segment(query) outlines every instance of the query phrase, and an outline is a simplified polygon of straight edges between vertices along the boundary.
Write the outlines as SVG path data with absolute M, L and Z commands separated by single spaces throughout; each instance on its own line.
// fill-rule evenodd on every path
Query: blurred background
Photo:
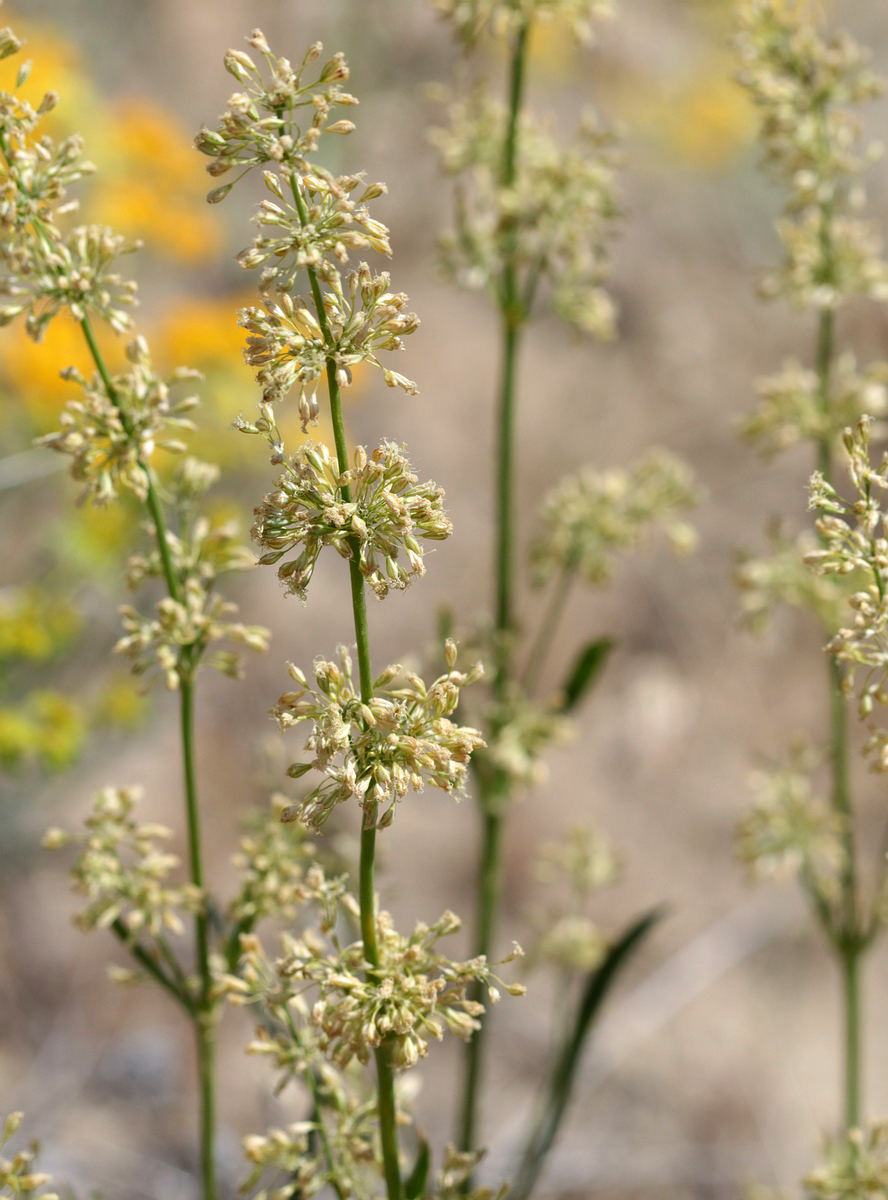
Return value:
M 755 300 L 754 275 L 777 257 L 773 220 L 781 199 L 757 170 L 753 115 L 731 77 L 729 0 L 637 0 L 624 4 L 591 53 L 552 31 L 534 44 L 531 101 L 572 128 L 577 110 L 592 105 L 625 128 L 624 217 L 614 251 L 613 292 L 620 308 L 619 340 L 602 348 L 545 319 L 533 327 L 522 366 L 519 535 L 530 537 L 539 498 L 561 475 L 582 465 L 621 466 L 658 444 L 688 459 L 704 486 L 698 554 L 677 562 L 655 538 L 623 562 L 614 587 L 575 595 L 551 669 L 555 687 L 579 636 L 614 635 L 618 649 L 580 719 L 577 741 L 552 756 L 549 782 L 513 810 L 501 949 L 527 936 L 541 910 L 529 867 L 540 844 L 589 819 L 607 835 L 624 865 L 620 880 L 597 901 L 602 928 L 615 933 L 641 910 L 665 902 L 670 913 L 627 974 L 584 1061 L 576 1101 L 539 1193 L 557 1198 L 736 1198 L 750 1182 L 789 1185 L 812 1164 L 820 1136 L 839 1120 L 837 981 L 793 888 L 751 888 L 732 852 L 734 828 L 748 801 L 747 775 L 762 755 L 779 754 L 795 733 L 820 734 L 824 715 L 817 629 L 788 614 L 762 639 L 740 630 L 733 572 L 738 550 L 765 552 L 768 521 L 804 524 L 809 455 L 802 450 L 765 463 L 738 441 L 735 422 L 754 403 L 753 381 L 791 355 L 811 360 L 811 323 Z M 387 391 L 379 378 L 359 377 L 347 400 L 351 438 L 405 440 L 417 471 L 445 486 L 456 535 L 433 554 L 425 581 L 370 611 L 376 662 L 418 658 L 434 647 L 436 610 L 445 603 L 468 625 L 490 605 L 492 399 L 496 368 L 495 323 L 484 297 L 459 292 L 436 274 L 435 238 L 448 221 L 449 198 L 426 133 L 437 116 L 423 88 L 448 78 L 454 60 L 448 32 L 420 0 L 32 0 L 3 10 L 35 61 L 28 94 L 61 93 L 52 132 L 82 131 L 99 172 L 84 191 L 84 214 L 146 241 L 132 267 L 143 296 L 138 318 L 161 366 L 194 365 L 206 374 L 195 451 L 224 466 L 213 503 L 245 524 L 270 483 L 262 449 L 228 428 L 257 398 L 234 313 L 253 298 L 254 281 L 232 259 L 251 238 L 249 189 L 210 209 L 203 159 L 190 148 L 194 131 L 222 111 L 233 84 L 220 59 L 259 24 L 277 51 L 297 58 L 314 39 L 350 58 L 359 129 L 341 144 L 342 166 L 388 182 L 377 212 L 393 231 L 393 278 L 424 322 L 397 366 L 419 382 L 419 398 Z M 6 329 L 0 338 L 0 1002 L 0 1098 L 3 1110 L 25 1109 L 49 1170 L 84 1196 L 94 1188 L 110 1200 L 186 1200 L 193 1195 L 190 1032 L 162 994 L 112 986 L 104 965 L 122 959 L 109 937 L 76 932 L 64 860 L 38 848 L 47 825 L 74 827 L 99 786 L 145 784 L 145 812 L 181 831 L 175 703 L 166 694 L 139 695 L 109 652 L 117 638 L 123 557 L 138 536 L 138 519 L 126 509 L 75 509 L 76 487 L 31 440 L 54 428 L 69 391 L 58 369 L 85 362 L 74 328 L 57 319 L 41 347 Z M 243 619 L 273 627 L 272 652 L 249 663 L 246 683 L 212 679 L 201 698 L 199 755 L 212 882 L 225 895 L 240 817 L 272 784 L 271 760 L 288 761 L 266 712 L 287 684 L 284 662 L 328 654 L 351 630 L 341 562 L 321 562 L 306 607 L 283 597 L 271 570 L 234 581 Z M 477 829 L 474 808 L 434 793 L 404 803 L 382 843 L 382 902 L 405 922 L 468 909 Z M 537 981 L 526 999 L 504 1001 L 497 1014 L 486 1125 L 491 1179 L 507 1168 L 528 1116 L 550 1039 L 551 982 Z M 242 1055 L 250 1019 L 234 1011 L 223 1025 L 221 1147 L 230 1188 L 243 1176 L 239 1137 L 297 1115 L 285 1096 L 272 1099 L 266 1066 Z M 879 1018 L 888 982 L 885 954 L 875 955 L 867 979 L 867 1112 L 888 1113 L 888 1030 Z M 456 1059 L 433 1045 L 417 1108 L 437 1144 L 450 1138 Z M 835 0 L 828 13 L 872 48 L 876 67 L 888 72 L 888 24 L 872 0 Z M 869 304 L 843 317 L 839 339 L 865 362 L 885 353 L 888 314 Z M 888 221 L 888 169 L 882 162 L 870 174 L 871 214 Z M 860 775 L 874 832 L 884 813 L 884 783 Z M 540 606 L 524 571 L 521 614 L 532 629 Z M 875 136 L 888 118 L 884 101 L 867 112 Z M 3 62 L 0 86 L 10 88 L 15 67 Z

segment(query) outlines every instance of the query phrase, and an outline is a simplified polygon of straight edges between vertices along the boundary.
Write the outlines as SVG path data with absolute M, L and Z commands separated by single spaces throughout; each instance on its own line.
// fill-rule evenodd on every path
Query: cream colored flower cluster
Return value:
M 77 922 L 84 929 L 103 928 L 119 921 L 129 937 L 136 939 L 143 931 L 156 939 L 168 932 L 179 934 L 185 931 L 181 914 L 198 912 L 205 900 L 200 890 L 188 883 L 171 885 L 167 878 L 179 864 L 178 857 L 162 849 L 158 843 L 171 837 L 171 831 L 156 823 L 136 823 L 132 810 L 142 794 L 138 788 L 118 789 L 108 787 L 97 795 L 83 832 L 73 833 L 51 828 L 44 837 L 44 844 L 52 849 L 78 842 L 83 848 L 72 870 L 75 890 L 87 898 L 87 905 L 77 914 Z
M 343 558 L 352 558 L 355 546 L 362 575 L 379 598 L 385 597 L 391 587 L 403 588 L 425 572 L 421 539 L 443 540 L 453 529 L 442 508 L 443 491 L 431 482 L 419 484 L 399 445 L 386 441 L 368 455 L 363 447 L 356 448 L 353 466 L 343 473 L 325 445 L 303 445 L 286 464 L 275 488 L 255 510 L 254 539 L 264 552 L 259 562 L 267 565 L 282 561 L 277 574 L 289 592 L 304 597 L 323 546 L 333 546 Z M 343 500 L 342 486 L 349 486 L 350 500 Z
M 809 506 L 820 514 L 815 525 L 824 545 L 808 554 L 805 561 L 818 573 L 852 577 L 856 586 L 847 603 L 851 611 L 829 643 L 826 649 L 849 668 L 843 678 L 843 691 L 856 696 L 859 714 L 871 733 L 865 747 L 875 770 L 888 772 L 888 732 L 875 722 L 875 705 L 888 706 L 888 513 L 884 504 L 884 494 L 888 488 L 888 451 L 883 453 L 877 465 L 872 464 L 869 446 L 869 420 L 863 417 L 854 430 L 846 430 L 845 442 L 849 455 L 849 473 L 854 490 L 854 498 L 845 501 L 818 471 L 811 478 Z
M 169 380 L 161 380 L 153 370 L 145 341 L 140 336 L 127 346 L 127 356 L 133 365 L 129 371 L 112 377 L 115 400 L 110 399 L 105 384 L 98 374 L 87 378 L 75 368 L 66 369 L 63 376 L 83 389 L 83 399 L 69 401 L 60 417 L 60 430 L 39 439 L 39 443 L 72 457 L 71 477 L 85 485 L 83 495 L 99 505 L 104 505 L 117 498 L 121 490 L 130 490 L 141 502 L 147 498 L 148 482 L 144 467 L 157 447 L 177 454 L 186 448 L 175 432 L 194 429 L 188 415 L 199 402 L 195 395 L 175 399 L 171 392 L 180 383 L 201 378 L 198 372 L 184 368 L 177 370 Z
M 537 579 L 542 583 L 563 571 L 574 571 L 589 584 L 601 584 L 611 579 L 617 554 L 636 545 L 650 529 L 660 529 L 680 553 L 693 548 L 696 535 L 679 515 L 696 505 L 699 496 L 687 466 L 666 451 L 652 451 L 630 468 L 601 471 L 587 468 L 560 481 L 544 499 L 540 509 L 542 530 L 531 550 Z
M 442 1039 L 445 1028 L 467 1040 L 477 1028 L 483 1005 L 466 997 L 472 982 L 482 982 L 491 1003 L 499 1000 L 499 986 L 518 996 L 524 992 L 522 985 L 501 983 L 483 958 L 456 963 L 437 952 L 438 941 L 460 929 L 460 920 L 449 911 L 431 925 L 419 923 L 409 936 L 395 932 L 389 914 L 381 912 L 376 917 L 380 965 L 369 970 L 361 940 L 341 948 L 329 945 L 312 933 L 299 937 L 285 935 L 282 955 L 275 961 L 272 977 L 257 942 L 246 938 L 247 951 L 240 982 L 230 986 L 243 1002 L 262 1001 L 274 1015 L 286 1010 L 293 995 L 303 996 L 308 985 L 317 996 L 310 1007 L 310 1021 L 320 1032 L 320 1048 L 326 1059 L 342 1071 L 354 1058 L 366 1065 L 374 1049 L 384 1042 L 392 1048 L 392 1063 L 399 1069 L 409 1068 L 428 1053 L 429 1038 Z M 503 962 L 510 962 L 522 955 L 518 946 Z
M 124 633 L 114 650 L 129 659 L 136 675 L 146 675 L 158 669 L 168 689 L 177 689 L 184 678 L 190 678 L 202 661 L 229 676 L 239 677 L 243 671 L 239 652 L 211 648 L 221 641 L 229 641 L 254 651 L 267 650 L 269 635 L 265 627 L 230 621 L 238 606 L 224 598 L 217 589 L 218 578 L 230 572 L 249 569 L 255 564 L 252 555 L 240 544 L 238 527 L 231 523 L 214 524 L 197 512 L 197 503 L 219 473 L 212 467 L 188 456 L 171 481 L 171 492 L 181 518 L 179 533 L 168 531 L 165 541 L 166 558 L 179 585 L 179 595 L 162 597 L 150 616 L 127 604 L 120 609 Z M 157 545 L 151 553 L 131 555 L 127 565 L 127 584 L 134 591 L 148 579 L 164 579 L 165 562 Z
M 814 4 L 808 2 L 788 4 L 778 0 L 748 0 L 740 8 L 741 31 L 736 41 L 742 64 L 739 79 L 761 112 L 761 133 L 766 165 L 788 185 L 784 219 L 778 226 L 785 253 L 782 266 L 762 281 L 766 296 L 784 295 L 796 308 L 833 311 L 857 294 L 888 301 L 888 268 L 882 260 L 880 242 L 874 230 L 857 215 L 865 199 L 861 173 L 879 152 L 875 147 L 861 145 L 861 127 L 854 108 L 881 94 L 884 84 L 868 67 L 868 54 L 843 32 L 825 33 L 820 29 Z
M 195 138 L 196 149 L 214 159 L 207 171 L 216 178 L 236 167 L 243 167 L 240 177 L 255 165 L 271 163 L 303 172 L 306 156 L 315 151 L 322 133 L 349 133 L 353 127 L 350 121 L 327 122 L 333 108 L 358 104 L 357 99 L 341 89 L 340 84 L 348 79 L 349 71 L 341 52 L 326 61 L 312 81 L 304 82 L 305 72 L 320 59 L 322 48 L 319 42 L 311 46 L 298 67 L 294 68 L 287 58 L 275 56 L 261 31 L 257 29 L 247 38 L 249 46 L 260 54 L 266 66 L 263 71 L 245 51 L 231 50 L 225 56 L 225 67 L 246 90 L 232 95 L 215 131 L 204 127 Z M 222 199 L 238 179 L 210 192 L 209 199 L 214 202 Z
M 482 677 L 480 664 L 464 674 L 455 670 L 456 648 L 451 641 L 447 647 L 448 672 L 427 686 L 419 676 L 397 665 L 389 667 L 375 680 L 373 698 L 364 704 L 353 681 L 351 656 L 341 646 L 338 663 L 318 659 L 314 665 L 315 687 L 300 669 L 291 665 L 290 673 L 299 690 L 283 694 L 273 711 L 282 730 L 310 720 L 314 726 L 305 748 L 313 754 L 311 761 L 292 764 L 290 774 L 297 778 L 313 768 L 325 774 L 324 781 L 290 810 L 289 819 L 299 818 L 312 829 L 320 828 L 338 804 L 353 798 L 364 808 L 366 822 L 383 827 L 393 820 L 395 804 L 410 790 L 421 791 L 427 785 L 458 794 L 462 791 L 471 754 L 484 744 L 476 729 L 459 726 L 449 719 L 458 705 L 461 689 Z
M 579 39 L 587 43 L 591 41 L 597 24 L 611 16 L 613 11 L 611 0 L 435 0 L 435 9 L 453 24 L 459 37 L 468 44 L 474 43 L 481 34 L 488 30 L 499 36 L 514 32 L 524 24 L 538 19 L 542 21 L 562 19 L 568 22 Z
M 796 360 L 787 361 L 780 372 L 760 380 L 757 389 L 761 398 L 759 406 L 740 423 L 740 430 L 745 439 L 759 448 L 764 455 L 770 457 L 802 441 L 833 441 L 865 414 L 875 417 L 884 416 L 888 410 L 888 363 L 874 363 L 859 369 L 853 353 L 837 356 L 832 371 L 829 405 L 824 407 L 821 387 L 816 371 L 806 368 Z
M 836 810 L 815 794 L 812 778 L 820 763 L 817 755 L 806 744 L 795 745 L 785 760 L 766 765 L 756 771 L 751 781 L 755 802 L 739 826 L 737 848 L 740 858 L 747 863 L 758 877 L 784 880 L 797 876 L 826 905 L 840 896 L 840 877 L 848 862 L 845 841 L 846 823 Z
M 317 418 L 316 380 L 323 374 L 328 361 L 334 364 L 339 386 L 347 386 L 352 382 L 351 368 L 362 361 L 380 368 L 387 386 L 398 386 L 410 394 L 416 394 L 416 384 L 382 365 L 376 356 L 379 351 L 397 351 L 403 348 L 402 338 L 419 327 L 417 315 L 405 311 L 408 299 L 404 293 L 390 293 L 388 272 L 373 277 L 365 263 L 358 270 L 348 275 L 346 295 L 338 271 L 330 275 L 331 286 L 324 299 L 327 333 L 301 299 L 296 300 L 287 292 L 280 292 L 276 300 L 265 299 L 263 306 L 243 309 L 239 321 L 249 334 L 245 355 L 248 364 L 261 368 L 257 374 L 265 403 L 282 400 L 295 386 L 299 388 L 298 403 L 303 430 Z
M 133 323 L 128 309 L 136 303 L 136 283 L 123 278 L 115 268 L 119 257 L 141 248 L 139 243 L 130 241 L 106 227 L 96 225 L 80 226 L 68 233 L 61 233 L 42 216 L 39 220 L 40 237 L 6 252 L 5 271 L 0 278 L 0 294 L 11 299 L 0 308 L 0 325 L 5 325 L 24 313 L 27 332 L 36 342 L 41 340 L 50 321 L 61 311 L 70 311 L 75 320 L 81 321 L 88 315 L 98 316 L 119 333 L 129 331 Z M 28 185 L 17 180 L 17 187 L 22 190 Z
M 595 336 L 608 339 L 614 332 L 615 308 L 603 285 L 609 273 L 609 244 L 617 211 L 613 170 L 616 161 L 615 136 L 590 116 L 585 119 L 570 146 L 562 146 L 549 129 L 526 114 L 518 127 L 515 181 L 505 184 L 502 180 L 502 154 L 508 117 L 506 108 L 479 89 L 466 99 L 448 100 L 448 125 L 431 132 L 444 170 L 457 180 L 456 228 L 441 241 L 445 268 L 466 286 L 497 291 L 507 260 L 520 272 L 522 312 L 530 313 L 542 282 L 549 284 L 551 306 L 564 320 Z

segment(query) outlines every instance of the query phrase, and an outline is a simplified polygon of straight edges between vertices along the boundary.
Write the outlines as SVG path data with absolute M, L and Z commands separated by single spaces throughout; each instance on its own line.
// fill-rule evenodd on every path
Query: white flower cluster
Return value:
M 780 527 L 770 530 L 770 553 L 760 558 L 748 556 L 741 557 L 735 573 L 736 582 L 741 591 L 740 609 L 742 623 L 753 632 L 762 633 L 769 627 L 777 611 L 784 605 L 807 612 L 814 616 L 822 628 L 832 630 L 838 628 L 854 581 L 848 576 L 814 574 L 806 564 L 806 558 L 821 547 L 813 531 L 805 531 L 793 538 Z
M 872 757 L 874 770 L 888 771 L 888 731 L 878 726 L 874 719 L 875 705 L 888 706 L 888 513 L 881 502 L 888 485 L 888 452 L 884 452 L 877 466 L 872 464 L 869 448 L 869 420 L 863 417 L 854 430 L 845 430 L 845 444 L 849 454 L 849 471 L 855 498 L 845 501 L 819 471 L 811 477 L 809 506 L 821 514 L 815 523 L 823 545 L 806 556 L 806 561 L 816 572 L 844 576 L 859 574 L 858 588 L 849 596 L 851 622 L 838 628 L 826 649 L 849 668 L 842 679 L 844 692 L 857 695 L 858 711 L 871 733 L 864 750 Z M 863 668 L 863 681 L 857 684 L 859 669 Z
M 263 291 L 273 284 L 280 291 L 291 287 L 297 274 L 308 266 L 320 268 L 326 255 L 330 254 L 338 263 L 348 262 L 349 250 L 370 249 L 388 255 L 392 254 L 387 228 L 371 216 L 365 204 L 386 192 L 383 183 L 365 184 L 363 175 L 334 177 L 318 165 L 313 165 L 311 174 L 300 174 L 298 184 L 303 206 L 302 212 L 292 196 L 288 201 L 280 176 L 269 171 L 264 172 L 265 185 L 278 201 L 265 200 L 259 205 L 255 218 L 257 225 L 277 231 L 269 236 L 260 235 L 237 258 L 245 270 L 263 266 L 261 285 Z M 359 187 L 362 191 L 356 202 L 350 198 Z
M 572 325 L 605 339 L 614 334 L 615 306 L 603 286 L 609 272 L 608 246 L 617 213 L 613 170 L 616 158 L 614 134 L 588 115 L 570 146 L 562 147 L 550 132 L 526 114 L 518 127 L 515 182 L 506 187 L 502 181 L 502 157 L 507 121 L 507 109 L 479 90 L 466 99 L 448 100 L 448 127 L 433 130 L 432 137 L 445 172 L 456 178 L 456 228 L 442 242 L 445 267 L 467 287 L 498 289 L 506 260 L 520 272 L 523 312 L 530 312 L 541 281 L 548 281 L 553 309 Z
M 192 394 L 176 400 L 170 390 L 182 382 L 201 378 L 199 372 L 181 367 L 166 381 L 159 378 L 152 367 L 145 339 L 140 336 L 127 346 L 127 356 L 133 364 L 131 371 L 112 377 L 113 401 L 104 382 L 97 374 L 88 379 L 75 368 L 67 368 L 62 376 L 80 386 L 84 398 L 68 402 L 60 417 L 60 430 L 40 438 L 38 443 L 72 457 L 71 474 L 75 480 L 84 484 L 83 495 L 98 505 L 104 505 L 117 498 L 122 489 L 132 491 L 142 502 L 147 498 L 148 480 L 145 468 L 157 447 L 177 454 L 186 448 L 173 431 L 194 429 L 187 415 L 199 402 Z
M 763 455 L 770 457 L 802 441 L 829 442 L 836 440 L 847 427 L 852 426 L 865 414 L 876 417 L 884 416 L 888 408 L 888 364 L 875 363 L 859 369 L 853 354 L 842 354 L 835 361 L 831 374 L 829 404 L 824 406 L 821 385 L 816 372 L 803 366 L 797 360 L 788 360 L 778 374 L 759 380 L 757 387 L 760 397 L 759 407 L 741 421 L 740 427 L 743 437 L 759 448 Z
M 249 333 L 245 355 L 247 363 L 260 368 L 256 378 L 262 387 L 264 403 L 280 401 L 296 386 L 303 430 L 318 418 L 317 381 L 331 362 L 340 387 L 352 382 L 351 368 L 362 361 L 381 369 L 386 384 L 416 395 L 416 385 L 404 376 L 382 366 L 377 357 L 378 351 L 396 351 L 403 348 L 402 338 L 413 332 L 420 324 L 415 314 L 406 311 L 407 295 L 389 292 L 390 277 L 386 272 L 373 277 L 365 263 L 349 274 L 346 294 L 338 271 L 329 275 L 330 287 L 324 298 L 325 331 L 303 302 L 282 291 L 275 301 L 265 299 L 263 307 L 242 309 L 238 321 Z
M 306 720 L 314 724 L 305 748 L 313 754 L 311 761 L 292 764 L 289 773 L 297 778 L 313 768 L 324 773 L 325 780 L 287 814 L 290 819 L 300 818 L 309 828 L 320 829 L 336 805 L 353 798 L 363 806 L 365 823 L 382 827 L 392 822 L 395 804 L 411 789 L 418 792 L 428 785 L 459 794 L 463 787 L 471 754 L 484 744 L 477 730 L 457 725 L 449 719 L 457 707 L 461 689 L 482 677 L 480 663 L 464 674 L 455 670 L 456 646 L 449 641 L 446 652 L 448 671 L 428 686 L 415 673 L 390 665 L 374 682 L 373 697 L 364 704 L 353 682 L 351 656 L 340 646 L 339 664 L 319 659 L 314 665 L 315 687 L 300 669 L 291 665 L 290 673 L 299 690 L 282 695 L 273 712 L 284 731 Z
M 811 776 L 820 764 L 816 755 L 805 745 L 796 745 L 787 760 L 775 762 L 757 771 L 751 781 L 756 801 L 739 826 L 737 844 L 738 854 L 758 877 L 785 880 L 796 876 L 826 904 L 840 896 L 840 877 L 848 862 L 844 837 L 846 826 L 841 814 L 814 793 Z
M 288 590 L 303 598 L 323 546 L 333 546 L 344 558 L 352 558 L 355 548 L 362 575 L 379 598 L 385 597 L 391 587 L 403 588 L 425 572 L 421 539 L 444 540 L 453 529 L 442 508 L 443 491 L 431 482 L 419 484 L 398 444 L 386 441 L 368 455 L 363 447 L 356 448 L 353 467 L 342 473 L 326 446 L 303 445 L 286 464 L 275 488 L 255 510 L 254 539 L 264 551 L 259 561 L 265 565 L 281 562 L 277 574 Z M 348 486 L 350 499 L 343 500 L 343 487 Z
M 601 471 L 587 468 L 560 481 L 544 499 L 541 508 L 542 532 L 531 548 L 537 580 L 543 583 L 562 571 L 575 571 L 587 584 L 602 584 L 612 577 L 616 554 L 636 545 L 649 529 L 661 529 L 679 553 L 694 548 L 695 532 L 679 515 L 698 503 L 698 493 L 687 465 L 666 452 L 652 451 L 630 468 Z
M 263 627 L 228 620 L 238 607 L 218 593 L 215 585 L 222 574 L 253 568 L 254 558 L 240 543 L 237 526 L 233 523 L 213 524 L 197 512 L 197 503 L 216 478 L 217 469 L 187 456 L 170 484 L 180 519 L 179 534 L 166 531 L 166 557 L 178 586 L 178 596 L 168 595 L 158 602 L 151 617 L 128 605 L 120 608 L 125 636 L 119 640 L 114 650 L 128 658 L 136 675 L 146 675 L 158 668 L 168 689 L 177 689 L 184 678 L 191 678 L 202 661 L 231 677 L 241 676 L 241 654 L 227 650 L 208 651 L 219 641 L 230 641 L 255 651 L 267 650 L 270 633 Z M 165 561 L 157 545 L 150 554 L 132 554 L 127 565 L 127 584 L 134 591 L 149 579 L 165 579 Z
M 548 776 L 543 757 L 551 748 L 568 743 L 573 737 L 573 723 L 552 706 L 536 703 L 518 688 L 513 688 L 490 713 L 491 730 L 485 760 L 491 762 L 511 783 L 513 788 L 528 788 L 544 782 Z
M 784 219 L 778 226 L 785 252 L 782 267 L 762 281 L 765 295 L 783 295 L 797 308 L 832 311 L 857 294 L 888 301 L 888 268 L 881 258 L 881 247 L 873 229 L 856 215 L 865 198 L 860 173 L 879 151 L 872 147 L 861 148 L 860 122 L 852 109 L 880 94 L 883 82 L 868 69 L 866 52 L 843 32 L 825 34 L 818 28 L 812 4 L 772 0 L 746 0 L 740 9 L 741 31 L 736 41 L 742 64 L 739 79 L 759 109 L 766 165 L 789 186 Z
M 166 827 L 152 823 L 138 824 L 131 813 L 142 793 L 138 788 L 118 789 L 108 787 L 96 796 L 83 833 L 71 833 L 58 829 L 50 829 L 44 837 L 44 846 L 58 848 L 73 842 L 81 844 L 83 848 L 71 872 L 76 891 L 87 898 L 87 904 L 77 915 L 77 922 L 83 929 L 106 928 L 119 920 L 129 937 L 136 939 L 143 932 L 157 938 L 168 932 L 179 934 L 185 932 L 181 914 L 200 912 L 205 901 L 202 892 L 190 883 L 171 885 L 166 880 L 179 863 L 178 857 L 161 849 L 158 843 L 173 836 Z
M 132 328 L 132 319 L 128 311 L 136 302 L 136 283 L 122 278 L 115 268 L 117 258 L 140 248 L 140 243 L 130 241 L 106 227 L 95 225 L 81 226 L 64 235 L 41 220 L 42 238 L 31 240 L 26 247 L 6 242 L 4 274 L 0 276 L 0 294 L 10 297 L 9 303 L 0 306 L 0 325 L 6 325 L 22 314 L 26 314 L 26 330 L 35 341 L 41 340 L 50 321 L 62 310 L 69 310 L 76 321 L 81 321 L 93 313 L 104 320 L 119 334 Z
M 509 34 L 536 20 L 545 21 L 563 19 L 570 23 L 577 38 L 586 43 L 591 41 L 597 24 L 611 16 L 613 11 L 611 0 L 434 0 L 436 10 L 452 23 L 461 39 L 471 46 L 485 30 L 500 35 Z
M 349 71 L 342 54 L 336 54 L 322 65 L 316 78 L 309 82 L 303 81 L 306 70 L 320 59 L 322 45 L 316 42 L 309 49 L 297 69 L 287 59 L 273 55 L 261 30 L 255 29 L 247 40 L 250 47 L 259 52 L 265 63 L 264 72 L 245 51 L 231 50 L 225 56 L 225 67 L 246 90 L 232 95 L 215 131 L 204 127 L 195 138 L 196 149 L 214 159 L 207 169 L 213 177 L 222 176 L 235 167 L 243 167 L 242 175 L 254 165 L 271 163 L 302 172 L 305 168 L 305 157 L 315 151 L 322 132 L 347 134 L 354 128 L 350 121 L 327 122 L 333 107 L 357 105 L 357 99 L 341 89 L 340 84 L 348 79 Z M 208 197 L 213 203 L 223 199 L 234 184 L 230 183 L 212 191 Z
M 368 969 L 362 940 L 339 949 L 312 933 L 299 938 L 284 934 L 282 955 L 275 961 L 272 975 L 256 939 L 244 939 L 247 949 L 238 981 L 230 981 L 232 995 L 241 1002 L 262 1001 L 274 1015 L 286 1010 L 293 995 L 303 995 L 307 984 L 318 992 L 310 1010 L 310 1021 L 320 1032 L 320 1050 L 341 1071 L 354 1059 L 366 1064 L 374 1049 L 386 1041 L 394 1067 L 406 1070 L 428 1054 L 429 1038 L 442 1039 L 445 1027 L 465 1040 L 476 1030 L 483 1005 L 466 996 L 473 983 L 483 984 L 492 1003 L 500 998 L 499 986 L 516 996 L 525 991 L 519 984 L 503 984 L 492 972 L 484 957 L 456 963 L 437 952 L 437 942 L 460 929 L 460 920 L 449 911 L 432 924 L 418 923 L 410 936 L 395 932 L 389 914 L 382 912 L 376 918 L 380 965 Z M 522 950 L 516 946 L 503 963 L 519 958 Z

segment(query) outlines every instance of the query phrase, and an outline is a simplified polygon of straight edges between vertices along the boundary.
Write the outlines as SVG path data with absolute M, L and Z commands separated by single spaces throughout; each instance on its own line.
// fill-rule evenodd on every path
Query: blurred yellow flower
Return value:
M 7 395 L 16 402 L 7 405 L 7 416 L 11 418 L 21 404 L 26 409 L 36 434 L 45 433 L 57 427 L 59 413 L 67 401 L 78 396 L 78 386 L 60 379 L 60 371 L 67 366 L 76 366 L 87 376 L 93 375 L 95 369 L 81 330 L 69 313 L 63 311 L 49 324 L 43 343 L 37 344 L 27 337 L 20 323 L 0 329 L 0 381 Z M 125 341 L 107 327 L 97 324 L 94 332 L 111 369 L 116 370 L 123 365 Z
M 674 81 L 633 78 L 624 91 L 622 106 L 629 124 L 659 145 L 671 157 L 689 167 L 699 170 L 719 170 L 729 165 L 754 138 L 756 130 L 755 113 L 747 98 L 733 79 L 733 65 L 720 53 L 709 55 L 680 79 Z
M 145 96 L 132 96 L 115 102 L 108 116 L 108 124 L 100 149 L 101 172 L 97 177 L 90 207 L 91 217 L 127 235 L 142 238 L 156 253 L 186 264 L 202 262 L 218 253 L 221 241 L 219 222 L 211 216 L 205 202 L 205 181 L 193 150 L 191 133 L 172 111 L 164 109 Z
M 77 48 L 64 37 L 53 24 L 21 17 L 8 7 L 4 9 L 4 23 L 11 24 L 17 35 L 26 41 L 22 53 L 0 61 L 0 89 L 10 92 L 15 90 L 17 74 L 23 62 L 29 60 L 32 64 L 30 76 L 18 90 L 19 95 L 36 108 L 49 90 L 58 93 L 62 102 L 45 117 L 41 129 L 55 136 L 65 135 L 89 121 L 95 102 L 95 93 L 84 67 L 82 58 Z

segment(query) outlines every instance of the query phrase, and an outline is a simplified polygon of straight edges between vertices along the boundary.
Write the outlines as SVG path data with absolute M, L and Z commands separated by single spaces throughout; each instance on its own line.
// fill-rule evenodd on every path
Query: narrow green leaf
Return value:
M 544 1098 L 537 1118 L 527 1140 L 513 1184 L 509 1192 L 509 1200 L 526 1200 L 531 1195 L 547 1156 L 555 1141 L 561 1122 L 570 1100 L 585 1043 L 594 1021 L 618 975 L 651 930 L 665 916 L 665 910 L 660 908 L 651 911 L 633 923 L 611 948 L 602 964 L 589 975 L 572 1024 L 553 1062 Z
M 575 708 L 598 677 L 615 645 L 614 639 L 607 637 L 602 637 L 584 646 L 577 656 L 562 688 L 562 712 L 568 712 Z
M 404 1192 L 405 1200 L 418 1200 L 423 1195 L 428 1177 L 430 1165 L 430 1149 L 429 1144 L 423 1135 L 419 1134 L 420 1143 L 415 1164 L 410 1175 L 404 1184 Z

